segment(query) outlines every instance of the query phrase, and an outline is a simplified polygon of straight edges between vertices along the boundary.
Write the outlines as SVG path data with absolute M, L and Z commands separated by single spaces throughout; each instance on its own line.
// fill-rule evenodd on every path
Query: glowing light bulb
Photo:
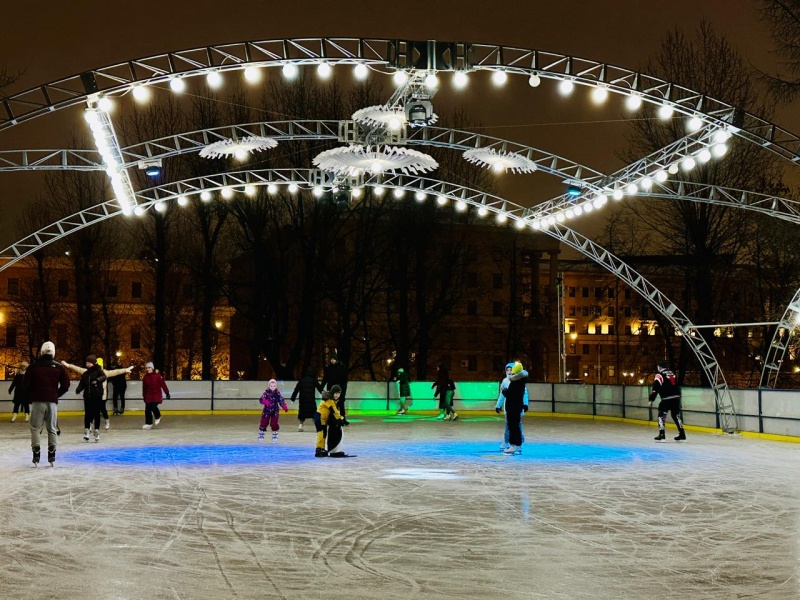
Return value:
M 437 199 L 437 203 L 441 206 L 443 206 L 447 204 L 447 197 L 443 196 L 438 196 Z
M 370 168 L 370 172 L 377 174 L 382 172 L 383 171 L 383 167 L 381 163 L 378 161 L 374 161 L 376 162 L 373 162 Z
M 460 200 L 456 202 L 456 207 L 457 211 L 462 212 L 466 211 L 467 209 L 467 204 L 462 200 Z
M 712 156 L 710 151 L 707 149 L 702 149 L 698 154 L 698 159 L 701 163 L 705 163 L 709 162 Z
M 579 216 L 583 214 L 583 209 L 581 206 L 577 205 L 574 208 L 574 212 L 576 216 Z
M 354 68 L 354 75 L 357 80 L 362 81 L 366 79 L 368 75 L 368 69 L 365 64 L 359 63 Z
M 575 213 L 573 208 L 571 207 L 565 211 L 565 215 L 567 219 L 571 219 L 575 217 Z
M 396 188 L 393 190 L 393 194 L 396 199 L 400 199 L 400 198 L 404 197 L 406 191 L 401 188 Z
M 564 214 L 559 212 L 555 216 L 556 221 L 560 223 L 563 223 L 565 220 L 565 216 Z
M 542 226 L 541 221 L 537 220 L 536 220 L 531 223 L 531 227 L 535 230 L 539 230 L 541 227 Z
M 109 97 L 103 96 L 98 102 L 98 108 L 106 112 L 110 111 L 113 107 L 113 103 Z
M 247 81 L 251 83 L 255 83 L 261 80 L 261 71 L 259 68 L 251 66 L 244 69 L 244 76 Z
M 634 93 L 629 95 L 625 103 L 627 108 L 632 111 L 638 110 L 642 104 L 642 99 L 640 95 Z
M 432 89 L 438 87 L 438 79 L 435 73 L 429 73 L 424 80 L 424 84 L 427 88 Z
M 623 196 L 624 195 L 622 190 L 621 189 L 617 189 L 613 191 L 613 196 L 612 196 L 615 201 L 619 201 L 622 200 Z
M 393 77 L 393 81 L 398 87 L 402 86 L 406 84 L 408 80 L 408 76 L 406 72 L 401 70 L 399 70 L 394 73 Z
M 731 135 L 728 131 L 724 130 L 720 130 L 715 133 L 714 138 L 715 143 L 725 143 L 730 139 Z
M 651 189 L 653 184 L 652 180 L 648 177 L 645 177 L 640 180 L 639 184 L 642 189 L 647 190 Z
M 655 179 L 659 182 L 663 182 L 667 180 L 668 176 L 667 172 L 663 170 L 658 170 L 655 175 Z
M 234 151 L 234 156 L 237 160 L 242 161 L 249 157 L 247 156 L 249 155 L 248 151 L 242 148 L 239 148 Z
M 289 193 L 293 195 L 298 193 L 299 189 L 298 185 L 293 183 L 288 186 L 288 189 Z
M 478 214 L 480 217 L 484 217 L 488 214 L 488 210 L 485 206 L 481 206 L 478 210 Z
M 325 80 L 331 77 L 332 72 L 332 68 L 327 62 L 321 62 L 317 67 L 317 74 L 321 79 Z
M 221 189 L 221 194 L 222 198 L 228 200 L 234 197 L 234 190 L 230 187 L 226 186 Z
M 546 220 L 547 224 L 550 226 L 554 225 L 556 222 L 556 220 L 554 216 L 548 216 Z
M 285 63 L 282 68 L 282 75 L 288 80 L 294 80 L 297 76 L 299 72 L 297 65 L 290 63 Z
M 517 219 L 515 222 L 515 227 L 518 229 L 523 229 L 525 226 L 525 220 L 523 219 Z
M 139 206 L 137 206 L 133 211 L 134 215 L 139 216 L 141 216 L 145 214 L 145 209 Z
M 272 183 L 268 184 L 267 190 L 270 195 L 275 195 L 278 191 L 278 187 L 275 183 Z
M 679 168 L 676 162 L 668 167 L 668 173 L 674 175 L 678 173 L 679 169 Z
M 89 109 L 84 112 L 84 117 L 87 122 L 91 125 L 99 123 L 99 118 L 94 110 Z
M 322 186 L 315 186 L 313 190 L 313 193 L 314 197 L 319 198 L 323 196 L 324 192 Z
M 502 86 L 506 84 L 508 76 L 506 72 L 502 70 L 496 70 L 492 75 L 492 80 L 495 86 Z
M 687 126 L 690 131 L 697 131 L 701 129 L 703 125 L 703 121 L 699 117 L 695 116 L 688 120 Z
M 583 203 L 582 207 L 585 213 L 589 213 L 593 210 L 593 206 L 591 202 L 592 201 L 585 201 L 587 202 Z
M 609 93 L 606 87 L 596 87 L 592 92 L 591 96 L 594 103 L 597 104 L 601 104 L 605 102 L 608 98 Z
M 178 93 L 182 93 L 186 87 L 185 82 L 182 78 L 178 77 L 174 77 L 169 79 L 169 85 L 172 91 Z
M 568 80 L 564 80 L 559 84 L 558 89 L 562 96 L 567 96 L 571 94 L 574 90 L 574 85 L 572 81 Z
M 658 110 L 658 114 L 661 119 L 666 120 L 672 117 L 674 113 L 674 108 L 669 105 L 662 105 Z
M 717 143 L 713 148 L 713 152 L 714 156 L 718 157 L 722 157 L 727 153 L 728 149 L 727 145 L 724 143 Z
M 375 196 L 380 197 L 384 195 L 385 189 L 381 186 L 375 186 L 374 191 Z
M 207 83 L 210 88 L 215 89 L 219 88 L 222 84 L 222 78 L 221 74 L 217 71 L 212 71 L 207 74 L 206 79 Z
M 538 75 L 534 73 L 529 78 L 528 82 L 530 87 L 538 87 L 541 83 L 541 79 Z
M 351 194 L 352 198 L 353 198 L 357 199 L 361 197 L 363 193 L 363 189 L 361 187 L 357 187 L 352 189 Z
M 636 195 L 638 191 L 638 186 L 637 188 L 636 184 L 630 183 L 626 188 L 626 193 L 629 195 Z
M 135 85 L 132 89 L 132 93 L 135 100 L 141 102 L 148 100 L 150 96 L 150 92 L 149 88 L 143 85 Z
M 462 71 L 457 71 L 453 78 L 453 84 L 457 89 L 461 89 L 465 88 L 468 82 L 468 77 L 466 73 Z
M 159 201 L 154 204 L 154 208 L 157 212 L 161 213 L 165 212 L 167 207 L 165 203 L 163 201 Z
M 396 131 L 400 129 L 402 124 L 400 119 L 398 117 L 394 117 L 389 120 L 388 125 L 389 129 L 393 131 Z
M 212 200 L 212 196 L 211 192 L 207 191 L 203 191 L 200 195 L 200 199 L 204 202 L 208 202 Z
M 496 173 L 501 173 L 505 172 L 505 166 L 502 162 L 498 161 L 497 163 L 496 161 L 492 168 Z
M 186 196 L 185 195 L 182 195 L 178 196 L 177 201 L 180 206 L 185 206 L 188 204 L 188 200 Z
M 256 186 L 252 185 L 246 185 L 243 190 L 245 194 L 249 197 L 253 197 L 257 194 L 257 190 Z
M 499 214 L 498 212 L 496 219 L 498 223 L 505 223 L 507 220 L 507 215 L 504 213 L 500 212 Z
M 682 167 L 684 171 L 689 171 L 693 169 L 696 165 L 694 158 L 690 157 L 686 157 L 681 163 L 681 167 Z
M 599 195 L 593 200 L 593 204 L 594 208 L 598 209 L 605 205 L 607 202 L 607 197 L 604 195 Z
M 426 192 L 419 191 L 415 193 L 415 198 L 418 202 L 422 202 L 426 200 L 427 196 Z

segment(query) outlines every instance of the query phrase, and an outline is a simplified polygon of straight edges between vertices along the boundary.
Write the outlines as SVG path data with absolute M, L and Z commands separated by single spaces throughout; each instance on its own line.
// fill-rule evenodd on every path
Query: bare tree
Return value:
M 785 73 L 771 74 L 763 74 L 769 84 L 772 91 L 780 101 L 789 102 L 796 98 L 800 92 L 800 0 L 760 0 L 761 9 L 763 17 L 772 29 L 772 33 L 777 47 L 775 52 L 784 59 Z

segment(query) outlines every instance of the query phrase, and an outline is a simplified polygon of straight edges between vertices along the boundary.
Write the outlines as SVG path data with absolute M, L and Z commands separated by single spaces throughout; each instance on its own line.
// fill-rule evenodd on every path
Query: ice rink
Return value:
M 525 417 L 527 439 L 522 456 L 504 457 L 498 449 L 504 427 L 500 418 L 464 416 L 458 423 L 438 422 L 429 417 L 357 417 L 345 432 L 346 450 L 359 456 L 347 459 L 315 459 L 313 425 L 301 434 L 292 415 L 283 416 L 279 442 L 257 442 L 258 416 L 165 416 L 159 428 L 142 432 L 142 415 L 116 416 L 97 444 L 82 441 L 82 419 L 63 417 L 56 467 L 31 468 L 28 424 L 0 422 L 0 499 L 2 519 L 0 599 L 135 599 L 310 598 L 351 600 L 384 598 L 643 599 L 763 598 L 771 600 L 800 598 L 799 565 L 800 454 L 796 445 L 688 431 L 688 443 L 657 443 L 651 427 L 585 420 Z

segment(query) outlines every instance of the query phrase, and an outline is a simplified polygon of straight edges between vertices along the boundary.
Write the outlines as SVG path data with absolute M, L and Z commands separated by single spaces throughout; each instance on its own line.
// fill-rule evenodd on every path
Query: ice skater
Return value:
M 107 383 L 110 378 L 121 375 L 123 376 L 133 370 L 133 366 L 126 368 L 118 368 L 109 370 L 105 370 L 102 358 L 97 357 L 95 362 L 103 371 L 107 379 L 103 383 L 103 398 L 98 407 L 103 418 L 106 430 L 110 429 L 110 421 L 106 407 L 107 395 Z M 60 361 L 63 366 L 81 375 L 83 375 L 87 369 L 86 368 L 71 364 L 65 361 Z
M 397 370 L 396 381 L 399 403 L 399 407 L 396 414 L 403 415 L 407 413 L 412 401 L 409 376 L 402 367 Z
M 682 441 L 686 440 L 685 431 L 680 417 L 681 411 L 681 394 L 675 373 L 663 364 L 657 364 L 657 370 L 649 397 L 650 404 L 660 395 L 661 400 L 658 406 L 658 423 L 659 433 L 654 439 L 658 442 L 666 441 L 665 428 L 667 413 L 669 412 L 678 429 L 678 435 L 673 440 Z
M 505 406 L 506 399 L 502 391 L 507 389 L 509 385 L 513 367 L 515 363 L 507 363 L 505 368 L 506 376 L 501 383 L 499 396 L 496 405 L 496 412 L 500 413 L 502 409 L 505 416 L 506 413 Z M 508 421 L 506 417 L 505 424 L 504 439 L 500 446 L 500 450 L 503 451 L 509 448 L 509 432 Z M 529 400 L 527 387 L 525 387 L 523 399 L 523 413 L 528 411 Z M 521 440 L 523 444 L 525 440 L 524 429 L 522 422 L 522 414 L 520 424 Z
M 522 414 L 527 408 L 524 403 L 525 390 L 527 382 L 527 373 L 520 362 L 515 362 L 508 378 L 510 383 L 506 389 L 501 390 L 501 394 L 505 397 L 506 420 L 509 436 L 509 447 L 504 450 L 506 455 L 520 454 L 523 442 L 521 426 Z
M 48 461 L 51 467 L 55 464 L 58 431 L 57 420 L 58 413 L 57 409 L 58 399 L 68 391 L 70 384 L 66 369 L 54 361 L 55 347 L 52 342 L 48 341 L 42 345 L 39 358 L 27 370 L 23 381 L 23 385 L 31 402 L 31 418 L 30 422 L 31 444 L 33 455 L 33 465 L 37 467 L 40 460 L 40 437 L 42 428 L 46 427 L 48 434 Z
M 267 388 L 260 398 L 260 402 L 263 406 L 260 422 L 258 440 L 263 440 L 268 424 L 272 431 L 272 441 L 277 443 L 278 439 L 280 409 L 282 408 L 284 412 L 288 412 L 288 408 L 282 395 L 278 389 L 278 385 L 275 379 L 269 380 Z
M 95 355 L 88 355 L 85 362 L 86 366 L 81 375 L 80 381 L 75 393 L 83 394 L 84 406 L 84 432 L 83 439 L 88 442 L 90 438 L 90 427 L 94 427 L 94 441 L 99 443 L 99 430 L 101 411 L 101 405 L 104 401 L 103 385 L 107 378 Z
M 437 420 L 450 420 L 454 421 L 459 418 L 458 414 L 454 411 L 452 405 L 456 387 L 455 382 L 449 378 L 449 373 L 446 367 L 441 363 L 437 368 L 437 377 L 430 388 L 436 390 L 433 397 L 439 397 L 439 407 L 440 413 Z
M 350 425 L 346 418 L 346 394 L 348 382 L 347 381 L 347 372 L 343 365 L 338 360 L 338 355 L 334 352 L 330 358 L 329 365 L 325 367 L 323 374 L 323 378 L 320 384 L 320 392 L 323 388 L 333 394 L 332 390 L 334 386 L 340 387 L 340 394 L 338 397 L 338 409 L 342 416 L 344 425 Z
M 333 386 L 330 392 L 322 391 L 322 400 L 315 415 L 315 423 L 317 434 L 316 440 L 315 457 L 328 457 L 339 458 L 348 456 L 342 449 L 342 428 L 344 420 L 339 411 L 337 402 L 342 389 L 338 386 Z
M 161 374 L 155 372 L 154 365 L 151 361 L 146 364 L 146 373 L 143 379 L 142 386 L 143 397 L 145 404 L 145 412 L 146 422 L 141 428 L 145 430 L 149 430 L 160 424 L 161 416 L 159 406 L 163 401 L 162 390 L 168 399 L 171 398 L 169 390 Z
M 299 404 L 297 417 L 299 422 L 298 427 L 298 431 L 303 431 L 304 423 L 305 419 L 314 419 L 317 409 L 315 394 L 318 390 L 321 391 L 321 387 L 316 378 L 315 371 L 313 368 L 308 368 L 304 376 L 298 381 L 290 398 L 293 403 L 299 396 Z
M 30 404 L 28 401 L 26 391 L 22 385 L 25 373 L 29 365 L 28 362 L 23 361 L 14 377 L 8 392 L 9 394 L 14 393 L 13 400 L 13 405 L 11 422 L 15 422 L 20 409 L 24 411 L 25 421 L 28 422 L 30 418 Z

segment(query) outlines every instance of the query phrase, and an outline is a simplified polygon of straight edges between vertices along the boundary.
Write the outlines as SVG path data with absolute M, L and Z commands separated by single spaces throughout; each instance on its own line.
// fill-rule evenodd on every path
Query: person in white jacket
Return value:
M 129 373 L 133 370 L 133 366 L 130 367 L 110 370 L 103 369 L 104 374 L 109 378 L 117 375 Z M 81 375 L 86 372 L 86 368 L 71 364 L 61 360 L 61 364 L 65 367 Z M 110 427 L 110 419 L 109 421 L 107 410 L 103 409 L 103 413 L 105 429 L 108 430 Z M 104 406 L 107 399 L 107 379 L 103 383 L 103 404 Z M 102 359 L 98 359 L 98 364 L 103 367 Z
M 507 363 L 505 370 L 506 376 L 502 381 L 500 385 L 500 391 L 496 406 L 496 412 L 499 413 L 502 409 L 505 416 L 505 401 L 506 399 L 502 391 L 508 389 L 510 381 L 510 377 L 514 363 Z M 505 450 L 509 448 L 509 429 L 507 420 L 506 418 L 505 425 L 504 440 L 500 446 L 500 450 Z M 523 416 L 527 409 L 529 402 L 527 387 L 524 392 L 523 403 L 525 408 L 523 411 Z M 524 431 L 522 421 L 520 421 L 520 428 L 522 435 L 522 440 L 524 444 Z

